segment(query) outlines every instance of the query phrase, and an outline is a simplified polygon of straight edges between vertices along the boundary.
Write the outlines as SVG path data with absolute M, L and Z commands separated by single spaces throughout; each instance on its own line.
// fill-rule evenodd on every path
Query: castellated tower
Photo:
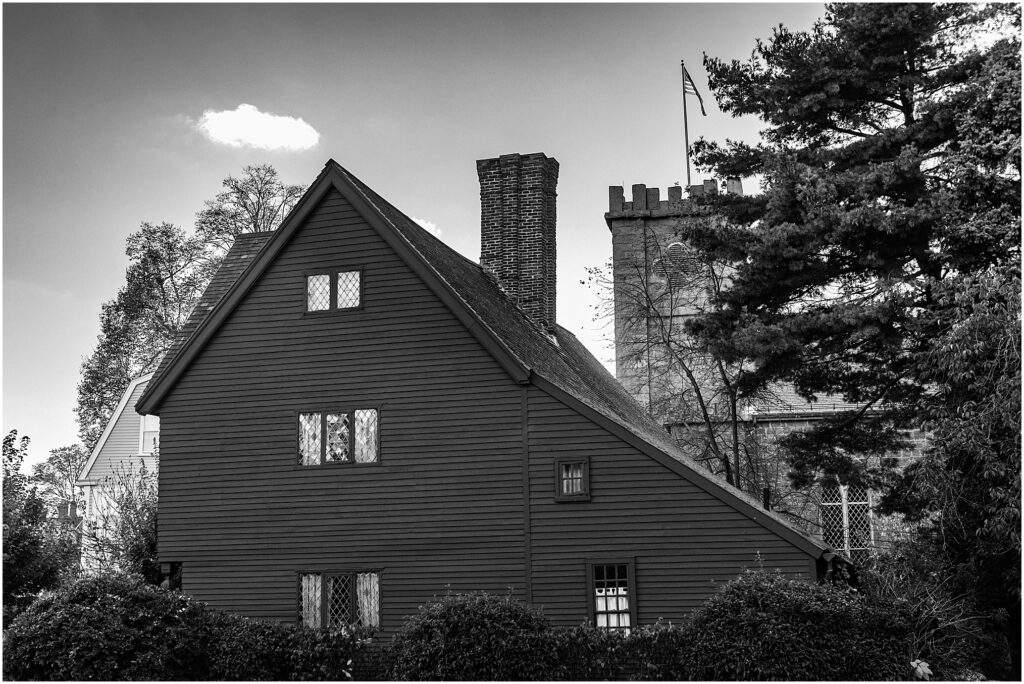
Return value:
M 614 317 L 616 354 L 616 377 L 656 420 L 677 432 L 682 425 L 704 422 L 704 414 L 713 417 L 723 410 L 720 373 L 712 359 L 694 349 L 685 333 L 685 321 L 707 309 L 710 297 L 725 275 L 724 269 L 704 261 L 689 244 L 690 231 L 700 223 L 716 219 L 706 208 L 683 196 L 683 187 L 669 187 L 667 200 L 660 199 L 660 189 L 633 184 L 631 201 L 626 201 L 622 187 L 609 187 L 609 211 L 604 215 L 613 240 Z M 689 196 L 718 193 L 718 182 L 709 179 L 702 185 L 689 187 Z M 730 192 L 740 192 L 738 181 L 729 180 Z

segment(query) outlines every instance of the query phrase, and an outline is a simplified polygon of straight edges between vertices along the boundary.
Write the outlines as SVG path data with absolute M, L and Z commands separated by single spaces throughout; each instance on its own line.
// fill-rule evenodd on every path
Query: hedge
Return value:
M 83 578 L 55 592 L 45 593 L 15 619 L 4 633 L 3 675 L 7 680 L 337 680 L 351 677 L 350 664 L 357 641 L 354 635 L 258 621 L 213 610 L 179 592 L 167 592 L 145 584 L 139 576 L 118 574 Z
M 909 613 L 905 605 L 869 599 L 849 588 L 830 584 L 813 584 L 760 570 L 745 572 L 725 586 L 696 612 L 687 627 L 690 636 L 683 655 L 690 680 L 903 680 L 910 676 L 909 639 Z

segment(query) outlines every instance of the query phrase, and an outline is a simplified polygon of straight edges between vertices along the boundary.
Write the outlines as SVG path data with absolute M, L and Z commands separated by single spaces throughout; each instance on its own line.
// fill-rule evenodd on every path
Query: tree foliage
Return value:
M 157 551 L 158 473 L 156 469 L 148 469 L 144 462 L 136 464 L 120 464 L 97 485 L 93 498 L 94 508 L 82 526 L 83 554 L 88 566 L 110 571 L 115 570 L 140 576 L 153 585 L 161 581 Z
M 47 506 L 30 480 L 21 470 L 29 443 L 28 437 L 17 438 L 17 431 L 11 431 L 3 439 L 3 588 L 4 624 L 39 591 L 56 586 L 64 574 L 72 570 L 77 562 L 77 544 L 73 530 L 59 524 L 47 513 Z
M 779 381 L 791 381 L 803 396 L 840 395 L 862 407 L 788 440 L 794 482 L 800 486 L 839 481 L 864 483 L 886 494 L 885 507 L 919 520 L 943 559 L 943 572 L 975 574 L 979 605 L 1005 604 L 1019 630 L 1020 392 L 1020 8 L 1012 5 L 835 4 L 809 33 L 780 27 L 743 62 L 704 57 L 712 88 L 724 112 L 757 116 L 766 124 L 761 145 L 699 141 L 694 147 L 699 165 L 726 174 L 764 176 L 764 194 L 744 199 L 718 198 L 718 209 L 730 217 L 729 225 L 706 224 L 694 238 L 707 255 L 736 264 L 735 276 L 722 296 L 723 307 L 702 317 L 691 329 L 725 360 L 754 364 L 743 394 Z M 932 446 L 922 462 L 898 476 L 883 455 L 901 444 L 900 430 L 923 427 L 930 429 Z
M 271 165 L 246 166 L 240 178 L 229 176 L 223 182 L 224 189 L 197 214 L 194 234 L 168 223 L 155 224 L 145 223 L 127 239 L 126 253 L 130 261 L 125 284 L 114 298 L 102 305 L 101 328 L 96 348 L 82 363 L 76 410 L 81 440 L 88 451 L 93 448 L 131 380 L 154 370 L 188 318 L 237 234 L 242 233 L 275 230 L 302 194 L 303 187 L 282 184 Z
M 31 480 L 40 487 L 39 493 L 51 511 L 63 503 L 72 503 L 79 507 L 82 503 L 79 489 L 75 485 L 83 468 L 89 457 L 89 453 L 79 444 L 54 448 L 45 461 L 33 465 Z

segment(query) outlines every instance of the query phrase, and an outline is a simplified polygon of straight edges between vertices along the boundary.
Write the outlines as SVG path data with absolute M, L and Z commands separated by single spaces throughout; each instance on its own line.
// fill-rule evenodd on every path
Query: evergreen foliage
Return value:
M 804 397 L 841 396 L 861 407 L 787 439 L 793 483 L 799 487 L 840 482 L 867 486 L 883 494 L 882 509 L 918 521 L 940 568 L 941 582 L 954 577 L 1013 649 L 1012 679 L 1020 677 L 1020 309 L 1021 123 L 1020 6 L 951 4 L 833 4 L 809 33 L 777 27 L 768 41 L 758 42 L 748 63 L 704 56 L 710 84 L 724 112 L 757 116 L 766 124 L 761 145 L 699 141 L 693 148 L 699 165 L 725 175 L 763 175 L 763 195 L 710 200 L 732 220 L 699 228 L 693 238 L 707 256 L 737 265 L 720 307 L 691 327 L 725 361 L 751 364 L 757 370 L 745 378 L 745 396 L 778 381 L 791 382 Z M 928 429 L 931 446 L 922 461 L 900 474 L 886 454 L 905 445 L 900 430 Z

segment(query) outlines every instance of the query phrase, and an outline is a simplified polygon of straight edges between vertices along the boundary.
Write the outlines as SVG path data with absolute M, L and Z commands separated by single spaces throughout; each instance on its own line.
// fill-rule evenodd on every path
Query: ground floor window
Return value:
M 380 624 L 380 606 L 379 573 L 374 571 L 356 572 L 327 572 L 299 573 L 299 623 L 316 628 L 340 629 L 351 626 L 370 628 L 378 628 Z
M 591 612 L 594 623 L 597 627 L 628 634 L 636 623 L 635 586 L 632 561 L 622 561 L 606 563 L 588 563 L 591 601 Z
M 824 543 L 834 549 L 846 553 L 853 562 L 859 564 L 867 561 L 872 547 L 873 537 L 872 521 L 870 509 L 870 492 L 865 487 L 840 485 L 832 487 L 823 487 L 821 494 L 821 524 Z

